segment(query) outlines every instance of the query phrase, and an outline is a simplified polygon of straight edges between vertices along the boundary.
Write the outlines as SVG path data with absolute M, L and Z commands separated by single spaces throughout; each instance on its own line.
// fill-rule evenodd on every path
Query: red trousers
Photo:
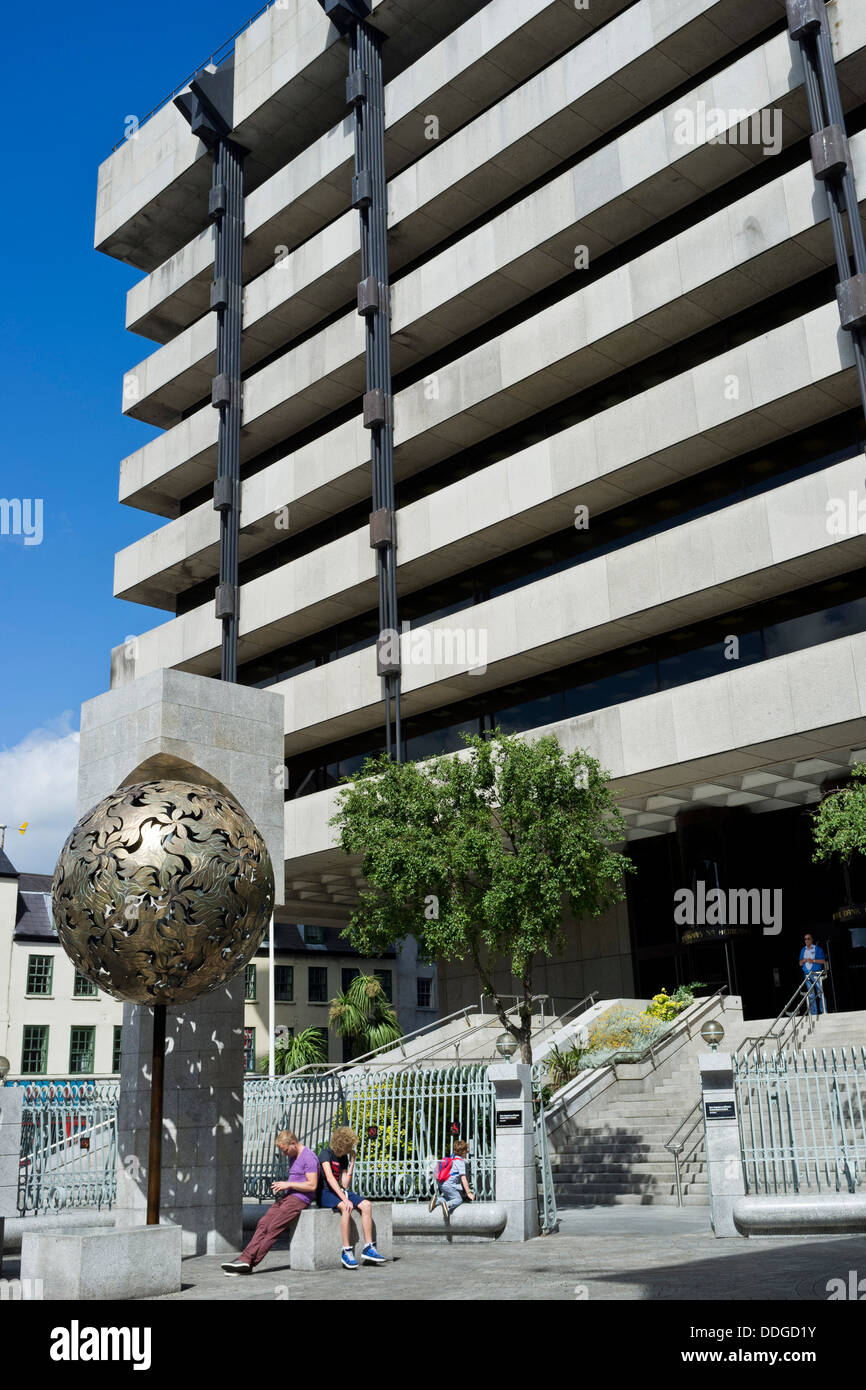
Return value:
M 305 1202 L 295 1193 L 276 1201 L 258 1223 L 252 1238 L 240 1256 L 240 1260 L 247 1261 L 253 1269 L 270 1250 L 280 1235 L 285 1232 L 300 1213 L 308 1208 L 309 1204 Z

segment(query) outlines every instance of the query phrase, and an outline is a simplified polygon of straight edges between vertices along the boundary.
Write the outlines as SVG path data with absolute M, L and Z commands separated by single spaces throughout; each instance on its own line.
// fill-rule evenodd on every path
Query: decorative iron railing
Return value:
M 735 1059 L 734 1076 L 746 1191 L 751 1194 L 777 1194 L 844 1190 L 853 1193 L 866 1177 L 866 1047 L 774 1053 Z
M 355 1184 L 373 1199 L 403 1202 L 427 1200 L 433 1191 L 437 1161 L 450 1153 L 456 1136 L 469 1141 L 469 1173 L 478 1200 L 496 1200 L 495 1092 L 485 1064 L 436 1068 L 423 1067 L 247 1079 L 244 1088 L 243 1194 L 261 1201 L 270 1198 L 272 1180 L 287 1177 L 288 1162 L 277 1153 L 274 1140 L 281 1129 L 291 1129 L 316 1152 L 327 1143 L 335 1125 L 346 1124 L 359 1134 Z M 112 1207 L 117 1189 L 117 1117 L 119 1082 L 28 1085 L 23 1114 L 18 1205 L 21 1214 L 75 1207 Z M 532 1069 L 540 1224 L 545 1233 L 556 1230 L 556 1208 L 544 1114 L 542 1063 Z
M 313 1150 L 326 1143 L 334 1126 L 345 1123 L 360 1135 L 355 1174 L 356 1185 L 372 1198 L 406 1201 L 424 1200 L 432 1194 L 437 1160 L 450 1153 L 453 1137 L 468 1140 L 473 1187 L 480 1200 L 493 1200 L 495 1193 L 495 1093 L 484 1066 L 405 1069 L 249 1080 L 245 1084 L 244 1157 L 244 1196 L 266 1198 L 275 1173 L 281 1175 L 283 1164 L 274 1151 L 275 1137 L 280 1128 L 292 1129 Z
M 26 1087 L 22 1121 L 17 1208 L 21 1214 L 55 1209 L 83 1207 L 92 1208 L 110 1207 L 115 1200 L 117 1181 L 117 1109 L 120 1083 L 111 1081 L 75 1084 L 31 1084 Z

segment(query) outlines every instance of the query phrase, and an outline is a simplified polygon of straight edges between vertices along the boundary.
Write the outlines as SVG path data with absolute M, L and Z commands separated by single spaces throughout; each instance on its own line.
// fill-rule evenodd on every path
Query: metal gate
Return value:
M 866 1048 L 854 1048 L 774 1054 L 735 1060 L 734 1077 L 746 1191 L 751 1194 L 854 1191 L 863 1184 L 866 1171 Z
M 117 1113 L 119 1082 L 99 1082 L 61 1085 L 30 1084 L 26 1088 L 23 1106 L 17 1206 L 20 1213 L 83 1207 L 92 1208 L 110 1207 L 115 1200 L 117 1181 Z
M 357 1072 L 246 1082 L 245 1093 L 244 1134 L 244 1194 L 262 1200 L 270 1195 L 270 1181 L 286 1167 L 275 1151 L 275 1135 L 280 1128 L 292 1129 L 313 1150 L 327 1143 L 333 1128 L 344 1123 L 360 1136 L 355 1169 L 357 1186 L 372 1198 L 406 1201 L 426 1200 L 433 1192 L 436 1161 L 449 1153 L 453 1139 L 459 1136 L 469 1142 L 472 1179 L 476 1194 L 482 1201 L 495 1199 L 495 1093 L 484 1066 L 456 1067 Z

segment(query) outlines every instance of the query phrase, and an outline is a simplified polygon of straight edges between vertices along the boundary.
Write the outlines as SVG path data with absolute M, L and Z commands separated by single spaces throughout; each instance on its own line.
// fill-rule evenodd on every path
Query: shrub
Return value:
M 694 1002 L 694 990 L 703 987 L 702 982 L 694 982 L 688 985 L 680 985 L 673 995 L 669 995 L 665 989 L 655 996 L 646 1010 L 643 1017 L 665 1021 L 672 1021 Z

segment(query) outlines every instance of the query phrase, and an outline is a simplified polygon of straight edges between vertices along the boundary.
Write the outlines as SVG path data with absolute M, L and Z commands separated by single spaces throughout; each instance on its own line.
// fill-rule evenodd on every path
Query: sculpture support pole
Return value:
M 161 1183 L 164 1075 L 166 1027 L 166 1005 L 156 1005 L 153 1009 L 153 1033 L 149 1146 L 147 1196 L 147 1225 L 159 1225 Z

